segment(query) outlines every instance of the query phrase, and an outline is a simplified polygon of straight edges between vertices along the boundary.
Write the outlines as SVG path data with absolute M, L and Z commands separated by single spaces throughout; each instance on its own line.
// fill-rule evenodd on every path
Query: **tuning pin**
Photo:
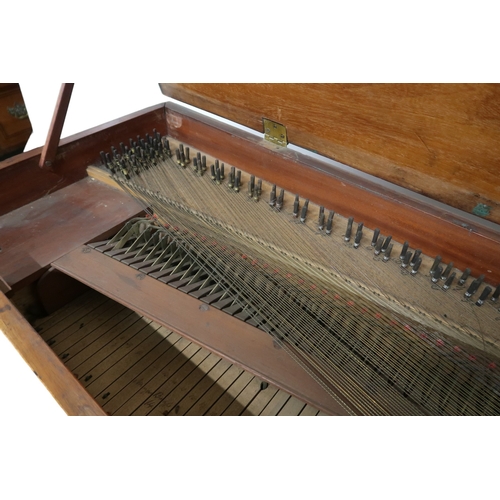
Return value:
M 387 250 L 392 239 L 392 236 L 387 236 L 381 247 L 381 251 L 383 254 Z
M 456 273 L 454 272 L 453 271 L 447 278 L 442 288 L 446 290 L 450 288 L 452 284 L 455 277 L 456 277 Z
M 392 249 L 394 245 L 391 243 L 387 248 L 387 249 L 384 253 L 384 262 L 387 262 L 389 259 L 390 261 Z M 379 239 L 382 240 L 382 238 Z M 375 247 L 377 246 L 376 244 Z M 378 242 L 377 243 L 378 245 Z M 380 254 L 380 251 L 379 252 Z
M 250 197 L 254 196 L 253 195 L 255 184 L 255 175 L 251 175 L 249 184 L 248 185 L 248 196 Z
M 208 170 L 207 169 L 206 161 L 206 157 L 204 154 L 202 157 L 202 161 L 201 163 L 203 172 L 204 171 Z
M 442 280 L 446 280 L 450 274 L 453 268 L 453 262 L 450 262 L 445 269 L 441 277 Z
M 433 264 L 430 270 L 430 275 L 433 275 L 435 271 L 438 267 L 441 262 L 442 258 L 439 254 L 435 259 Z
M 318 228 L 321 232 L 322 229 L 323 231 L 325 218 L 324 211 L 324 207 L 322 206 L 320 206 L 319 214 L 318 219 Z
M 438 266 L 434 271 L 431 279 L 433 283 L 434 283 L 438 282 L 441 276 L 443 270 L 441 266 Z
M 191 148 L 187 147 L 185 149 L 185 163 L 188 164 L 190 163 L 190 149 Z
M 310 200 L 306 199 L 303 206 L 301 213 L 300 222 L 304 224 L 306 219 L 308 207 L 309 201 Z
M 416 275 L 421 264 L 423 259 L 419 258 L 417 260 L 412 266 L 411 274 L 414 275 Z
M 239 192 L 241 184 L 241 172 L 239 169 L 236 173 L 235 184 L 234 182 L 234 187 L 233 189 L 237 192 Z
M 467 298 L 471 297 L 477 290 L 481 284 L 484 278 L 484 275 L 481 275 L 480 277 L 473 281 L 464 295 Z
M 235 168 L 233 165 L 230 170 L 230 173 L 228 183 L 228 187 L 232 189 L 234 187 L 235 177 Z
M 466 268 L 464 272 L 458 282 L 459 285 L 464 285 L 466 281 L 470 274 L 471 270 L 468 268 Z
M 216 172 L 216 182 L 219 186 L 221 183 L 221 174 L 220 167 L 217 167 Z
M 352 229 L 352 227 L 354 219 L 353 217 L 350 217 L 348 220 L 346 231 L 344 238 L 345 243 L 346 242 L 349 242 L 351 237 Z
M 375 255 L 379 255 L 381 253 L 383 244 L 384 244 L 384 240 L 383 238 L 379 238 L 376 243 L 374 249 L 374 253 Z M 386 259 L 384 260 L 388 260 L 390 259 Z M 387 253 L 387 248 L 386 251 Z M 392 248 L 391 249 L 392 251 Z
M 412 256 L 412 252 L 406 252 L 401 262 L 401 267 L 404 268 L 408 267 L 410 260 Z
M 119 144 L 122 156 L 123 155 L 125 155 L 125 146 L 123 142 L 120 142 Z
M 405 241 L 402 248 L 399 258 L 401 259 L 399 260 L 404 260 L 405 257 L 407 253 L 409 246 L 409 245 L 408 241 Z
M 224 163 L 222 163 L 220 167 L 220 174 L 221 180 L 224 180 L 225 176 L 225 174 L 224 169 L 225 171 Z
M 106 156 L 104 152 L 105 151 L 100 151 L 101 160 L 104 166 L 107 166 L 107 163 Z
M 482 306 L 484 302 L 487 298 L 490 293 L 491 293 L 492 289 L 491 287 L 487 286 L 486 286 L 480 296 L 480 297 L 476 303 L 477 306 Z
M 284 193 L 285 193 L 284 189 L 281 189 L 276 204 L 276 208 L 278 211 L 282 209 L 284 202 Z
M 490 300 L 494 302 L 497 301 L 500 295 L 500 283 L 495 290 L 495 291 L 492 296 Z
M 300 207 L 299 197 L 298 193 L 295 197 L 295 199 L 293 209 L 293 217 L 297 219 L 299 211 Z
M 198 158 L 196 157 L 194 158 L 193 159 L 193 166 L 195 173 L 198 173 Z
M 416 249 L 414 253 L 412 258 L 409 265 L 413 267 L 420 257 L 420 256 L 422 252 L 420 249 Z
M 360 245 L 360 244 L 362 237 L 363 223 L 359 223 L 358 226 L 355 237 L 354 245 L 354 248 L 358 248 Z
M 329 235 L 331 234 L 332 230 L 333 220 L 335 212 L 334 211 L 330 211 L 329 214 L 327 221 L 326 228 L 326 234 Z
M 212 163 L 211 167 L 210 165 L 211 179 L 215 181 L 216 179 L 215 167 Z
M 272 208 L 273 207 L 276 205 L 276 185 L 273 185 L 271 190 L 269 204 Z
M 378 228 L 376 229 L 375 230 L 372 238 L 371 245 L 373 247 L 375 247 L 377 243 L 380 234 L 380 230 Z
M 177 149 L 175 150 L 176 160 L 179 165 L 181 164 L 181 153 L 179 149 Z
M 253 199 L 256 201 L 258 201 L 262 193 L 262 179 L 259 179 L 257 183 L 257 185 L 254 189 L 254 194 Z
M 184 147 L 182 143 L 179 144 L 179 149 L 182 155 L 184 152 Z M 149 136 L 147 135 L 146 137 L 148 138 Z

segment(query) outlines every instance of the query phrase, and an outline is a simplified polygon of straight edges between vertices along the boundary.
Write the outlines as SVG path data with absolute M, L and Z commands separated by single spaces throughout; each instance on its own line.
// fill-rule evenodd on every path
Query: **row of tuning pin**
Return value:
M 431 280 L 434 284 L 440 281 L 444 282 L 442 287 L 445 291 L 452 287 L 457 274 L 453 270 L 453 262 L 449 263 L 444 269 L 440 266 L 442 256 L 437 256 L 430 271 Z M 400 252 L 399 259 L 403 269 L 408 268 L 411 275 L 416 275 L 422 263 L 422 250 L 416 249 L 413 253 L 409 248 L 409 243 L 405 241 Z M 371 243 L 375 255 L 383 254 L 383 261 L 389 262 L 393 248 L 392 236 L 382 237 L 377 227 L 374 231 Z M 476 306 L 482 306 L 491 294 L 490 301 L 497 302 L 500 298 L 500 284 L 494 291 L 490 286 L 486 286 L 476 302 Z M 309 200 L 305 201 L 300 211 L 300 199 L 297 194 L 294 202 L 293 215 L 296 219 L 300 213 L 300 221 L 305 222 L 308 208 Z M 468 300 L 478 291 L 484 279 L 484 275 L 481 275 L 470 284 L 464 295 Z M 278 200 L 276 196 L 276 186 L 272 188 L 270 205 L 280 209 L 283 204 L 284 190 L 282 189 Z M 359 222 L 354 237 L 353 248 L 360 248 L 364 224 Z M 350 242 L 353 232 L 354 218 L 350 217 L 347 222 L 346 230 L 344 237 L 344 242 Z M 325 211 L 322 205 L 319 212 L 318 229 L 322 231 L 325 227 Z M 334 212 L 330 210 L 326 224 L 326 234 L 331 234 Z M 465 285 L 471 271 L 467 268 L 457 281 L 459 286 Z
M 103 165 L 113 173 L 121 172 L 127 179 L 130 179 L 130 174 L 139 174 L 141 170 L 148 169 L 151 164 L 150 162 L 156 163 L 157 160 L 166 159 L 172 156 L 168 140 L 162 140 L 161 134 L 154 129 L 152 135 L 146 133 L 145 140 L 138 135 L 135 141 L 129 137 L 129 145 L 126 145 L 122 142 L 119 143 L 119 150 L 111 145 L 111 154 L 101 151 L 100 154 Z
M 432 282 L 436 283 L 441 280 L 445 281 L 442 288 L 446 290 L 450 288 L 456 278 L 456 272 L 453 271 L 453 262 L 448 263 L 444 269 L 440 264 L 442 263 L 442 258 L 439 254 L 435 259 L 431 268 L 430 273 Z M 484 288 L 476 302 L 476 306 L 482 306 L 491 294 L 490 300 L 493 302 L 498 302 L 500 295 L 500 284 L 496 288 L 494 292 L 491 286 L 486 285 Z M 486 275 L 482 275 L 472 281 L 464 294 L 465 299 L 470 299 L 479 289 Z M 458 286 L 464 286 L 472 271 L 467 267 L 458 280 Z

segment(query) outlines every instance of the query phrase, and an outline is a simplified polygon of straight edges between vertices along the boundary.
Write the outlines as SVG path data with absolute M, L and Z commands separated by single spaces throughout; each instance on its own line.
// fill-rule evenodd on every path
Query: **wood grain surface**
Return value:
M 106 414 L 103 410 L 85 390 L 61 361 L 3 293 L 0 291 L 0 329 L 10 341 L 68 415 L 87 415 L 102 416 Z
M 116 261 L 88 247 L 84 246 L 76 249 L 54 262 L 53 266 L 127 307 L 168 328 L 276 386 L 325 412 L 335 415 L 345 415 L 346 411 L 299 365 L 282 349 L 275 345 L 271 336 L 264 332 L 201 302 L 196 299 Z
M 488 220 L 500 222 L 500 184 L 497 177 L 500 167 L 500 84 L 161 84 L 162 91 L 166 95 L 263 132 L 262 118 L 272 119 L 286 126 L 289 142 L 317 152 L 363 171 L 430 197 L 470 213 L 480 203 L 490 206 Z
M 383 235 L 392 235 L 394 240 L 402 243 L 407 240 L 411 248 L 419 248 L 430 257 L 441 255 L 444 262 L 453 261 L 458 269 L 470 268 L 475 276 L 485 274 L 485 281 L 495 286 L 500 282 L 500 229 L 486 228 L 478 218 L 473 222 L 444 206 L 436 207 L 427 202 L 408 198 L 395 191 L 336 168 L 319 160 L 289 149 L 271 145 L 255 135 L 189 110 L 170 102 L 167 106 L 167 118 L 169 135 L 191 147 L 193 151 L 199 150 L 278 186 L 289 192 L 288 196 L 298 193 L 301 197 L 347 217 L 354 217 L 355 223 L 363 222 L 366 227 L 372 229 L 379 228 Z

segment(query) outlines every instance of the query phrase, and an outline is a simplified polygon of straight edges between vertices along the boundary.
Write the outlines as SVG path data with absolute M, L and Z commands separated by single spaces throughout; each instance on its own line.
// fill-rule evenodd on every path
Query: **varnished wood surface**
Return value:
M 137 112 L 61 140 L 56 158 L 57 166 L 56 172 L 52 172 L 46 169 L 40 169 L 39 164 L 42 147 L 0 162 L 0 215 L 6 214 L 31 202 L 52 193 L 86 177 L 86 167 L 100 160 L 100 151 L 112 145 L 118 146 L 119 142 L 128 141 L 129 136 L 134 138 L 138 135 L 144 136 L 155 128 L 162 134 L 166 132 L 165 114 L 164 105 L 160 104 Z
M 42 168 L 54 169 L 54 163 L 60 141 L 62 131 L 68 108 L 74 85 L 73 83 L 64 83 L 61 87 L 46 141 L 41 152 L 39 166 Z
M 0 329 L 10 341 L 68 415 L 92 415 L 97 416 L 106 414 L 97 403 L 89 395 L 82 386 L 31 326 L 4 294 L 0 292 Z
M 116 261 L 88 247 L 81 247 L 55 261 L 53 266 L 122 304 L 170 329 L 212 352 L 225 358 L 244 369 L 328 413 L 335 415 L 343 415 L 347 412 L 299 365 L 282 349 L 274 343 L 270 335 L 212 307 L 202 303 L 196 299 Z
M 479 202 L 490 206 L 489 220 L 500 223 L 500 184 L 497 179 L 500 165 L 500 84 L 161 84 L 162 91 L 166 95 L 263 132 L 262 118 L 269 118 L 286 126 L 290 142 L 334 159 L 353 167 L 425 195 L 470 213 Z
M 141 211 L 141 206 L 126 194 L 88 177 L 0 217 L 0 229 L 2 253 L 0 255 L 0 274 L 10 287 L 20 286 L 38 275 L 57 258 L 93 238 L 110 230 Z
M 54 352 L 109 415 L 191 416 L 196 415 L 244 415 L 313 416 L 319 413 L 317 409 L 273 386 L 262 388 L 260 379 L 160 325 L 116 303 L 95 291 L 91 291 L 50 315 L 36 322 L 36 328 Z
M 484 274 L 486 282 L 496 286 L 500 281 L 500 232 L 472 223 L 456 214 L 420 201 L 405 198 L 388 189 L 362 181 L 347 173 L 335 170 L 331 166 L 291 150 L 270 146 L 262 140 L 251 134 L 193 112 L 174 104 L 167 104 L 167 118 L 170 135 L 193 148 L 202 151 L 277 185 L 291 193 L 297 193 L 302 197 L 346 217 L 353 216 L 355 223 L 363 222 L 366 227 L 372 229 L 379 228 L 384 235 L 392 235 L 394 240 L 401 242 L 408 241 L 411 248 L 418 248 L 431 257 L 441 254 L 444 262 L 453 261 L 458 269 L 470 268 L 475 276 Z

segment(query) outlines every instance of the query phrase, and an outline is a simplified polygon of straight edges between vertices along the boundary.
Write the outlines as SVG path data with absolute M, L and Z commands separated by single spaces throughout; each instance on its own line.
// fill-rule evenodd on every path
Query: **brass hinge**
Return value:
M 287 131 L 285 126 L 269 119 L 263 118 L 264 130 L 266 140 L 282 147 L 286 147 L 288 143 L 287 136 Z

